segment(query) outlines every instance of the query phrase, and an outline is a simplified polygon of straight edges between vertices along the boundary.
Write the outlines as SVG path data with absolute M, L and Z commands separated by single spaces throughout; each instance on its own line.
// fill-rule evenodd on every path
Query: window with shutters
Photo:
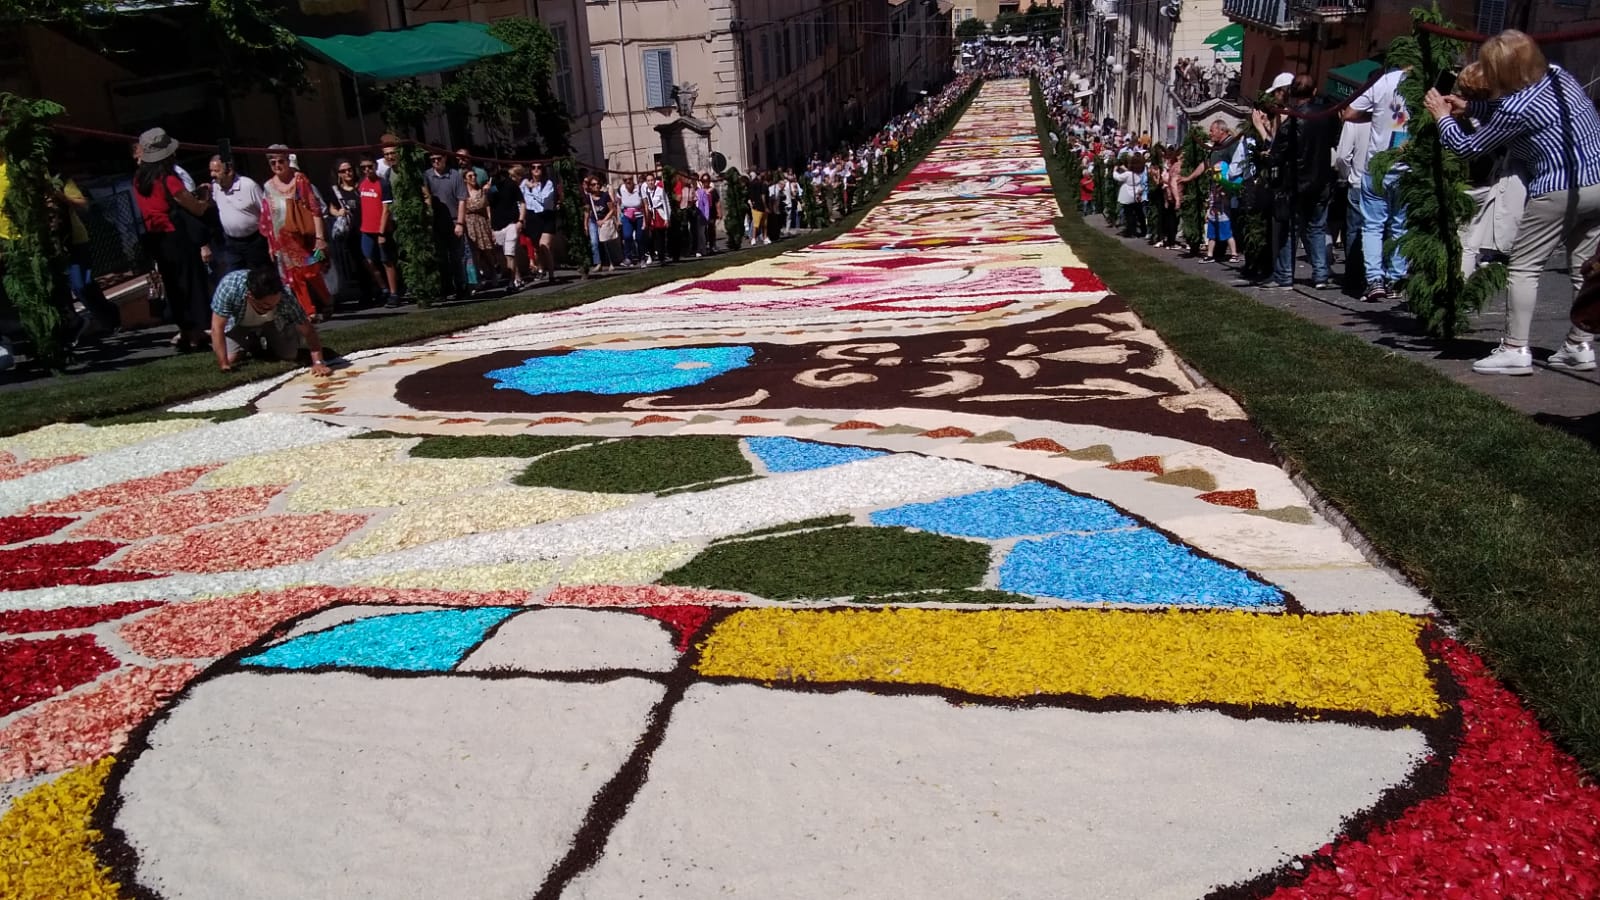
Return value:
M 670 47 L 643 50 L 643 59 L 646 105 L 651 108 L 669 107 L 672 103 L 673 69 Z
M 761 77 L 763 84 L 768 84 L 773 80 L 772 67 L 772 58 L 770 40 L 770 35 L 764 32 L 760 35 Z
M 603 113 L 606 109 L 603 73 L 603 62 L 601 54 L 592 52 L 590 61 L 591 75 L 594 87 L 594 110 Z
M 793 57 L 792 52 L 791 29 L 786 26 L 783 31 L 782 38 L 783 74 L 785 77 L 793 71 Z
M 548 25 L 555 42 L 555 67 L 554 78 L 556 95 L 570 113 L 576 111 L 576 94 L 574 88 L 570 44 L 568 39 L 567 24 L 563 22 Z
M 746 37 L 742 42 L 742 69 L 744 92 L 747 97 L 755 93 L 755 61 L 752 51 L 750 40 Z
M 813 22 L 814 40 L 819 55 L 822 53 L 826 45 L 826 21 L 823 16 L 818 15 Z

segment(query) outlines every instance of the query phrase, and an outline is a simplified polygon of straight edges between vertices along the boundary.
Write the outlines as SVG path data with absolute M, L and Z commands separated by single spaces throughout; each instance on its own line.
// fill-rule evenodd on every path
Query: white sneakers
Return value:
M 1505 375 L 1531 375 L 1533 371 L 1531 351 L 1526 347 L 1513 347 L 1502 342 L 1490 355 L 1474 363 L 1473 371 L 1480 374 Z M 1567 341 L 1546 360 L 1550 368 L 1573 371 L 1590 371 L 1596 368 L 1596 354 L 1590 342 L 1575 343 Z
M 1473 363 L 1473 371 L 1480 374 L 1525 376 L 1533 373 L 1531 352 L 1526 346 L 1518 347 L 1508 345 L 1502 342 L 1490 355 Z
M 1590 342 L 1576 343 L 1565 341 L 1561 348 L 1554 352 L 1547 361 L 1549 366 L 1553 368 L 1576 371 L 1588 371 L 1596 369 L 1596 354 Z

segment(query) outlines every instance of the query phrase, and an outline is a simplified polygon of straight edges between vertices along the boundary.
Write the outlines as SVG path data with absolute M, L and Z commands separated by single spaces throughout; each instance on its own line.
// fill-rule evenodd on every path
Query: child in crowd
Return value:
M 1225 243 L 1230 262 L 1236 264 L 1242 262 L 1232 231 L 1229 215 L 1230 195 L 1223 185 L 1228 179 L 1228 166 L 1225 161 L 1216 165 L 1216 176 L 1212 182 L 1207 202 L 1205 221 L 1205 233 L 1206 241 L 1203 256 L 1200 261 L 1204 263 L 1213 263 L 1218 242 Z

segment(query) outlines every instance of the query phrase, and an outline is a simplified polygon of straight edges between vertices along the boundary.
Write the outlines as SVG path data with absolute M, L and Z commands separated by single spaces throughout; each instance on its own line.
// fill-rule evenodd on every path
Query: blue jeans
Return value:
M 1364 259 L 1361 249 L 1363 226 L 1359 187 L 1350 186 L 1346 193 L 1346 222 L 1345 245 L 1346 271 L 1345 281 L 1347 286 L 1353 283 L 1354 278 L 1352 273 L 1361 272 L 1364 278 L 1363 270 L 1353 268 L 1358 262 Z
M 588 223 L 588 233 L 591 244 L 592 260 L 594 268 L 600 267 L 602 260 L 602 245 L 599 236 L 598 223 L 591 219 Z
M 1360 194 L 1360 212 L 1362 219 L 1362 248 L 1367 285 L 1394 284 L 1406 276 L 1408 269 L 1407 260 L 1395 249 L 1386 253 L 1386 240 L 1396 242 L 1406 234 L 1406 211 L 1398 196 L 1398 183 L 1401 173 L 1391 170 L 1383 179 L 1381 186 L 1374 185 L 1370 175 L 1365 176 Z
M 642 223 L 642 216 L 637 220 L 626 215 L 622 215 L 619 221 L 624 261 L 631 263 L 636 262 L 640 259 L 638 242 L 643 233 L 641 225 L 635 223 Z
M 1294 213 L 1294 221 L 1277 223 L 1280 230 L 1278 250 L 1273 272 L 1273 280 L 1280 285 L 1292 285 L 1297 243 L 1305 247 L 1308 261 L 1311 267 L 1313 283 L 1320 284 L 1329 281 L 1328 246 L 1326 234 L 1328 203 L 1323 199 L 1308 209 L 1300 209 Z

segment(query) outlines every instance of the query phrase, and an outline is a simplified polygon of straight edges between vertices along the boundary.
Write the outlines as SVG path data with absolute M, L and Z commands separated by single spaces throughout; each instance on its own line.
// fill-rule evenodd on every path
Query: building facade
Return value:
M 1196 111 L 1210 108 L 1214 99 L 1223 96 L 1238 66 L 1221 61 L 1205 40 L 1219 28 L 1228 24 L 1221 0 L 1094 0 L 1071 9 L 1067 41 L 1074 70 L 1087 78 L 1095 93 L 1089 101 L 1098 119 L 1109 117 L 1136 134 L 1149 134 L 1153 143 L 1178 143 Z M 1175 67 L 1179 60 L 1190 60 L 1183 71 L 1198 70 L 1200 78 L 1184 80 Z
M 605 0 L 588 3 L 590 62 L 602 111 L 600 131 L 606 167 L 620 171 L 644 171 L 659 162 L 704 171 L 720 161 L 745 171 L 792 165 L 884 120 L 948 77 L 951 55 L 949 15 L 927 0 Z

